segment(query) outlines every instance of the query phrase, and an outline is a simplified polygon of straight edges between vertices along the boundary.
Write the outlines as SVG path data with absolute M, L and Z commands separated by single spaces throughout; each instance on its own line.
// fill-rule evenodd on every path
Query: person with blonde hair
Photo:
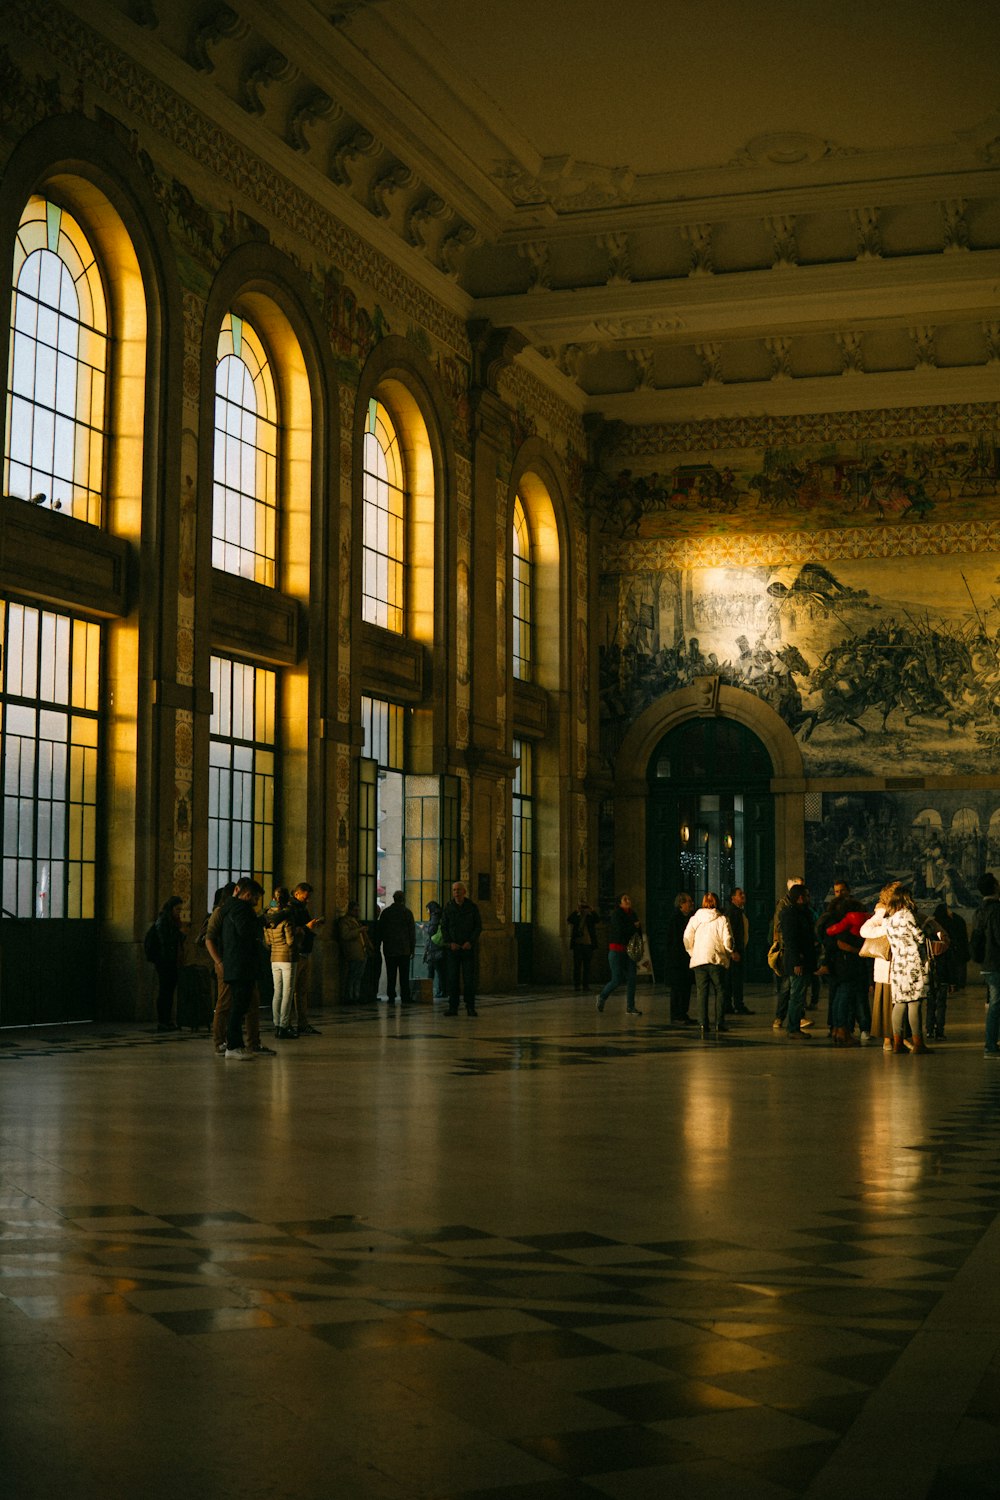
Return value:
M 733 941 L 730 925 L 723 912 L 718 909 L 718 898 L 714 892 L 707 892 L 702 901 L 702 907 L 691 916 L 684 931 L 684 946 L 689 954 L 699 1008 L 702 1040 L 710 1037 L 710 1001 L 716 1038 L 726 1030 L 724 1019 L 725 990 L 724 979 L 733 951 Z
M 912 1035 L 911 1054 L 916 1055 L 928 1052 L 923 1039 L 923 1002 L 928 992 L 930 965 L 927 939 L 917 919 L 911 889 L 898 882 L 885 903 L 885 931 L 890 944 L 892 973 L 892 1049 L 895 1054 L 905 1053 L 903 1029 L 904 1021 L 908 1020 Z
M 873 961 L 873 982 L 874 986 L 871 1010 L 870 1035 L 883 1037 L 883 1051 L 891 1052 L 893 1048 L 893 1036 L 890 955 L 884 957 L 875 957 Z M 895 879 L 886 883 L 880 892 L 872 916 L 860 927 L 860 936 L 864 939 L 884 939 L 888 942 L 885 926 L 886 907 L 891 895 L 900 886 L 900 881 Z

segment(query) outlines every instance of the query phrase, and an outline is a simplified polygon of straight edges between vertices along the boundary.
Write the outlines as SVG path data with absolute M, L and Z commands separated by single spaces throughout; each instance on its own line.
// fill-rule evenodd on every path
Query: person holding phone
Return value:
M 309 996 L 309 976 L 311 968 L 311 957 L 316 936 L 324 921 L 324 917 L 312 917 L 308 904 L 313 888 L 308 882 L 301 882 L 293 889 L 290 910 L 291 919 L 298 933 L 298 951 L 295 978 L 294 992 L 298 1036 L 321 1034 L 308 1020 Z

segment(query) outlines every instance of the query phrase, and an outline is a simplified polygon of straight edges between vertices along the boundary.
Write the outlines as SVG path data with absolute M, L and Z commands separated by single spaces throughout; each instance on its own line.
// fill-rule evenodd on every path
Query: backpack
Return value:
M 155 921 L 148 929 L 143 940 L 143 948 L 146 959 L 150 962 L 155 964 L 160 959 L 160 940 Z

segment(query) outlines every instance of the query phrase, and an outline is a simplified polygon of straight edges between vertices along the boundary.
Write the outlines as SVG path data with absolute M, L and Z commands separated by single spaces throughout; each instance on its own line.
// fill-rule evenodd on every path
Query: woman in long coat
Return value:
M 927 938 L 916 918 L 913 898 L 909 887 L 899 885 L 890 895 L 886 905 L 885 930 L 890 943 L 892 972 L 892 1021 L 894 1053 L 904 1053 L 903 1022 L 908 1019 L 912 1034 L 911 1052 L 916 1055 L 927 1051 L 923 1038 L 923 1003 L 928 991 L 930 966 Z

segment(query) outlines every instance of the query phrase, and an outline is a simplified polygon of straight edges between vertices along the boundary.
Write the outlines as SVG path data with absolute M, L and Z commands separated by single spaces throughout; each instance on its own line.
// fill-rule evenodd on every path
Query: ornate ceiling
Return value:
M 636 423 L 716 415 L 996 399 L 1000 388 L 1000 11 L 994 0 L 830 0 L 680 0 L 497 0 L 489 7 L 458 0 L 232 0 L 75 0 L 74 7 L 191 99 L 239 130 L 463 315 L 514 329 L 527 341 L 523 359 L 578 407 Z

